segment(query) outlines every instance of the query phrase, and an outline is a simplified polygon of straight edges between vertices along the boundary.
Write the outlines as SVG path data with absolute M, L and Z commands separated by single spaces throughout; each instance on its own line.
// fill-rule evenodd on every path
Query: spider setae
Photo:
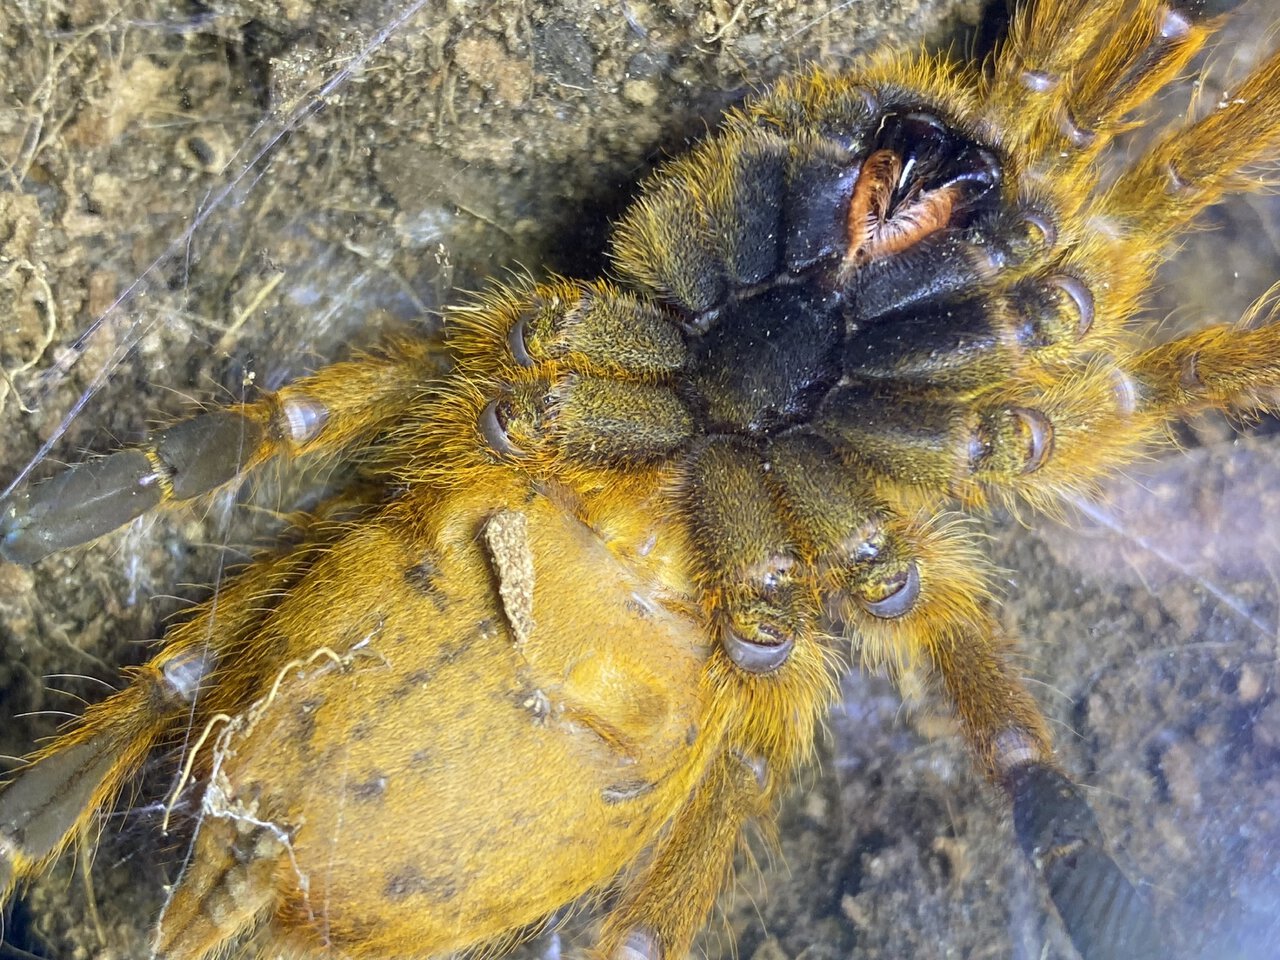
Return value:
M 1016 835 L 1084 958 L 1162 957 L 1178 947 L 1111 855 L 1082 792 L 1057 767 L 1047 723 L 1012 664 L 983 547 L 966 515 L 998 504 L 1052 513 L 1166 439 L 1171 424 L 1197 410 L 1269 411 L 1280 386 L 1280 338 L 1266 317 L 1156 341 L 1144 309 L 1155 271 L 1197 216 L 1227 193 L 1251 187 L 1280 144 L 1280 54 L 1266 60 L 1211 112 L 1162 133 L 1112 179 L 1099 170 L 1133 113 L 1181 74 L 1222 23 L 1196 3 L 1094 0 L 1024 6 L 989 64 L 888 52 L 843 70 L 802 70 L 727 114 L 718 133 L 658 170 L 612 230 L 610 277 L 509 282 L 448 313 L 445 345 L 405 336 L 244 403 L 205 413 L 12 495 L 0 507 L 0 557 L 25 565 L 94 539 L 152 509 L 207 495 L 270 460 L 313 455 L 356 465 L 358 477 L 300 520 L 287 544 L 254 560 L 179 625 L 131 683 L 29 758 L 0 793 L 0 891 L 44 869 L 134 779 L 147 757 L 191 732 L 177 786 L 198 792 L 201 814 L 191 858 L 155 923 L 154 954 L 199 960 L 247 938 L 262 953 L 424 956 L 507 945 L 573 903 L 602 902 L 601 956 L 635 960 L 683 957 L 726 882 L 745 827 L 770 824 L 782 795 L 808 765 L 849 643 L 865 663 L 924 679 L 952 709 L 973 762 L 1011 803 Z

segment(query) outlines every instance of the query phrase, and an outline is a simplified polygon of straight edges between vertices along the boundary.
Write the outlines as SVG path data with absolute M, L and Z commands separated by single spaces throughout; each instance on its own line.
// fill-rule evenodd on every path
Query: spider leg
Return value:
M 225 817 L 205 817 L 197 832 L 189 872 L 182 877 L 181 894 L 170 899 L 161 915 L 155 935 L 152 955 L 167 960 L 201 960 L 231 937 L 254 928 L 273 903 L 275 892 L 273 881 L 285 848 L 280 838 L 269 826 Z
M 1032 145 L 1031 155 L 1040 158 L 1028 173 L 1036 180 L 1092 178 L 1091 166 L 1101 150 L 1129 125 L 1125 116 L 1168 84 L 1201 48 L 1219 24 L 1202 16 L 1202 4 L 1180 0 L 1137 0 L 1133 3 L 1098 0 L 1081 4 L 1034 3 L 1015 19 L 1007 48 L 997 57 L 986 95 L 988 112 L 1001 128 L 1017 131 Z
M 1155 960 L 1169 955 L 1147 900 L 1127 879 L 1107 851 L 1104 838 L 1082 792 L 1055 767 L 1047 726 L 1037 706 L 1013 671 L 1000 628 L 987 611 L 981 571 L 985 566 L 957 526 L 928 527 L 906 522 L 894 533 L 918 569 L 919 591 L 913 605 L 897 617 L 876 616 L 863 605 L 850 604 L 846 612 L 851 628 L 860 636 L 865 657 L 875 662 L 919 663 L 953 707 L 964 736 L 988 778 L 1002 788 L 1011 800 L 1016 835 L 1028 858 L 1046 884 L 1068 933 L 1084 960 Z
M 74 835 L 87 828 L 99 811 L 111 804 L 156 746 L 181 730 L 196 727 L 236 702 L 252 674 L 235 670 L 235 663 L 253 649 L 257 630 L 271 598 L 287 588 L 310 564 L 315 551 L 305 547 L 257 562 L 249 571 L 221 589 L 188 620 L 169 630 L 164 651 L 136 670 L 128 687 L 101 702 L 88 707 L 81 721 L 40 750 L 0 788 L 0 901 L 16 883 L 54 861 Z
M 1142 353 L 1133 362 L 1133 375 L 1137 383 L 1141 405 L 1162 418 L 1170 418 L 1207 408 L 1233 409 L 1245 412 L 1261 409 L 1275 409 L 1280 402 L 1280 330 L 1274 322 L 1251 328 L 1228 325 L 1215 325 L 1178 338 Z
M 152 746 L 185 713 L 200 677 L 208 671 L 208 662 L 190 650 L 141 667 L 130 686 L 99 704 L 91 706 L 76 729 L 53 742 L 28 765 L 19 769 L 0 794 L 0 895 L 6 895 L 14 884 L 56 858 L 75 833 L 87 826 L 91 818 L 117 794 L 125 782 L 138 771 Z
M 694 429 L 691 414 L 671 386 L 671 375 L 684 367 L 688 348 L 670 312 L 608 282 L 555 281 L 492 290 L 474 303 L 451 312 L 450 346 L 457 375 L 437 385 L 423 402 L 401 415 L 406 425 L 388 438 L 387 471 L 391 479 L 409 485 L 426 481 L 452 488 L 469 486 L 478 477 L 491 475 L 494 464 L 513 462 L 540 477 L 581 481 L 588 486 L 628 482 L 615 466 L 626 463 L 635 474 L 660 462 L 689 439 Z
M 1049 763 L 1029 762 L 1012 766 L 1001 782 L 1011 801 L 1015 830 L 1020 846 L 1045 883 L 1067 931 L 1083 960 L 1165 960 L 1173 955 L 1146 897 L 1130 881 L 1107 851 L 1105 839 L 1082 791 Z
M 992 119 L 1003 125 L 1010 119 L 1015 121 L 1014 129 L 1029 137 L 1044 124 L 1061 102 L 1065 93 L 1062 82 L 1083 59 L 1104 29 L 1116 20 L 1116 14 L 1123 5 L 1121 0 L 1087 0 L 1078 4 L 1039 2 L 1021 5 L 1011 23 L 1005 45 L 993 62 L 990 78 L 984 93 Z
M 1217 201 L 1223 194 L 1262 186 L 1266 178 L 1250 178 L 1244 172 L 1258 164 L 1273 161 L 1280 144 L 1280 51 L 1275 52 L 1235 89 L 1224 95 L 1213 111 L 1190 126 L 1170 132 L 1121 176 L 1098 206 L 1098 214 L 1114 223 L 1114 229 L 1140 235 L 1166 238 L 1184 228 L 1201 210 Z
M 729 751 L 713 762 L 698 790 L 693 791 L 645 867 L 624 882 L 617 904 L 606 917 L 596 955 L 611 960 L 657 960 L 685 956 L 694 937 L 727 881 L 743 827 L 766 813 L 768 808 L 768 769 Z
M 1097 483 L 1163 439 L 1167 421 L 1204 409 L 1226 409 L 1247 412 L 1280 407 L 1280 329 L 1272 318 L 1256 325 L 1214 325 L 1129 357 L 1096 361 L 1072 376 L 1043 387 L 1011 384 L 1006 392 L 975 408 L 982 454 L 969 464 L 978 467 L 953 487 L 967 503 L 993 496 L 1012 502 L 1020 500 L 1050 514 L 1058 510 L 1065 497 L 1094 489 Z
M 953 496 L 966 506 L 981 508 L 993 500 L 1014 506 L 1021 501 L 1051 512 L 1066 494 L 1086 489 L 1122 464 L 1130 462 L 1143 445 L 1159 437 L 1160 417 L 1133 404 L 1131 379 L 1114 362 L 1098 360 L 1060 379 L 1043 382 L 1012 380 L 976 399 L 909 399 L 890 391 L 853 386 L 841 388 L 815 419 L 815 427 L 851 462 L 859 464 L 897 497 L 916 503 L 935 503 L 939 496 Z
M 425 384 L 438 372 L 437 349 L 429 341 L 395 340 L 382 353 L 332 365 L 256 401 L 201 414 L 153 434 L 142 445 L 74 465 L 48 481 L 0 500 L 0 559 L 29 565 L 52 553 L 89 542 L 162 504 L 205 496 L 271 458 L 311 454 L 334 455 L 372 441 L 402 417 L 405 407 L 422 393 Z

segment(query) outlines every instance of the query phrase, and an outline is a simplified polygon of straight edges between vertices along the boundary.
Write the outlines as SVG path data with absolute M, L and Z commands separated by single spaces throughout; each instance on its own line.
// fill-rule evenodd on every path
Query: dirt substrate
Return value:
M 34 473 L 139 438 L 148 426 L 292 377 L 394 328 L 433 329 L 442 306 L 508 272 L 598 274 L 607 227 L 655 161 L 703 135 L 720 110 L 780 73 L 817 58 L 845 62 L 875 46 L 971 45 L 982 9 L 974 2 L 753 3 L 428 2 L 403 18 L 400 3 L 143 3 L 7 1 L 0 10 L 0 484 L 17 475 L 49 439 Z M 1280 955 L 1280 710 L 1276 697 L 1280 449 L 1268 423 L 1243 435 L 1212 417 L 1181 431 L 1185 452 L 1140 465 L 1071 523 L 997 517 L 983 524 L 1003 576 L 1005 624 L 1022 638 L 1023 667 L 1058 732 L 1064 766 L 1081 781 L 1126 863 L 1186 938 L 1188 957 L 1259 959 Z M 904 703 L 885 678 L 850 673 L 815 770 L 784 813 L 781 855 L 762 854 L 763 873 L 744 872 L 699 946 L 710 956 L 871 960 L 930 958 L 1065 960 L 1074 956 L 1016 848 L 1001 801 L 976 778 L 948 720 L 926 704 Z M 177 510 L 30 569 L 0 564 L 0 753 L 21 755 L 145 656 L 148 641 L 281 521 L 277 510 L 306 504 L 325 480 L 303 472 L 215 498 L 205 509 Z M 106 823 L 94 858 L 67 856 L 8 910 L 0 958 L 30 953 L 65 960 L 146 956 L 146 933 L 187 846 L 183 829 L 161 838 L 158 805 L 174 771 L 163 762 Z M 1280 204 L 1248 199 L 1208 215 L 1217 232 L 1192 236 L 1156 300 L 1163 331 L 1236 316 L 1280 274 Z M 1213 61 L 1202 96 L 1215 98 L 1266 46 L 1267 4 L 1253 0 Z M 550 960 L 590 943 L 590 921 L 575 922 L 520 949 Z M 1188 84 L 1170 102 L 1175 116 L 1192 95 Z

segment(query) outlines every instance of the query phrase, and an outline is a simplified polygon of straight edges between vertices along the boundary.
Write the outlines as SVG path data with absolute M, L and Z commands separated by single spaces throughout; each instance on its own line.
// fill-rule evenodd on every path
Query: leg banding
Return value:
M 76 464 L 53 478 L 0 499 L 0 560 L 30 565 L 53 553 L 88 543 L 165 504 L 206 496 L 272 458 L 315 454 L 332 455 L 371 442 L 400 417 L 432 374 L 436 352 L 430 343 L 391 342 L 384 353 L 334 365 L 263 398 L 233 408 L 216 410 L 186 419 L 147 437 L 140 446 Z

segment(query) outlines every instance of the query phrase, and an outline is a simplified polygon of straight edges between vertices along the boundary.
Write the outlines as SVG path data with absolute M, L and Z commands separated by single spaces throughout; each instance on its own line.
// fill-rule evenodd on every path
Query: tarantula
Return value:
M 258 930 L 271 950 L 424 956 L 505 943 L 571 902 L 607 897 L 600 954 L 621 960 L 683 956 L 725 882 L 744 825 L 767 821 L 805 763 L 834 691 L 836 645 L 852 638 L 866 662 L 925 673 L 953 707 L 975 762 L 1011 799 L 1018 836 L 1086 958 L 1166 956 L 1166 944 L 1142 899 L 1111 859 L 1082 794 L 1057 770 L 1042 714 L 1013 671 L 993 609 L 989 565 L 957 512 L 1003 503 L 1051 510 L 1160 442 L 1170 421 L 1198 408 L 1269 409 L 1280 385 L 1280 341 L 1273 326 L 1213 327 L 1153 347 L 1140 313 L 1153 273 L 1180 231 L 1280 146 L 1280 54 L 1263 63 L 1217 111 L 1161 138 L 1112 182 L 1102 182 L 1097 161 L 1135 109 L 1182 71 L 1218 25 L 1194 3 L 1094 0 L 1021 9 L 999 54 L 984 69 L 933 57 L 880 56 L 848 72 L 802 72 L 727 115 L 719 133 L 659 170 L 613 232 L 614 279 L 507 285 L 450 314 L 447 374 L 431 341 L 401 338 L 243 405 L 206 413 L 8 499 L 0 516 L 0 557 L 23 564 L 92 539 L 155 507 L 207 494 L 270 459 L 313 454 L 358 461 L 361 479 L 302 521 L 290 545 L 260 558 L 170 634 L 129 685 L 29 759 L 0 794 L 0 892 L 48 865 L 157 750 L 188 729 L 200 730 L 181 777 L 200 786 L 203 814 L 190 862 L 156 926 L 155 954 L 196 960 Z

